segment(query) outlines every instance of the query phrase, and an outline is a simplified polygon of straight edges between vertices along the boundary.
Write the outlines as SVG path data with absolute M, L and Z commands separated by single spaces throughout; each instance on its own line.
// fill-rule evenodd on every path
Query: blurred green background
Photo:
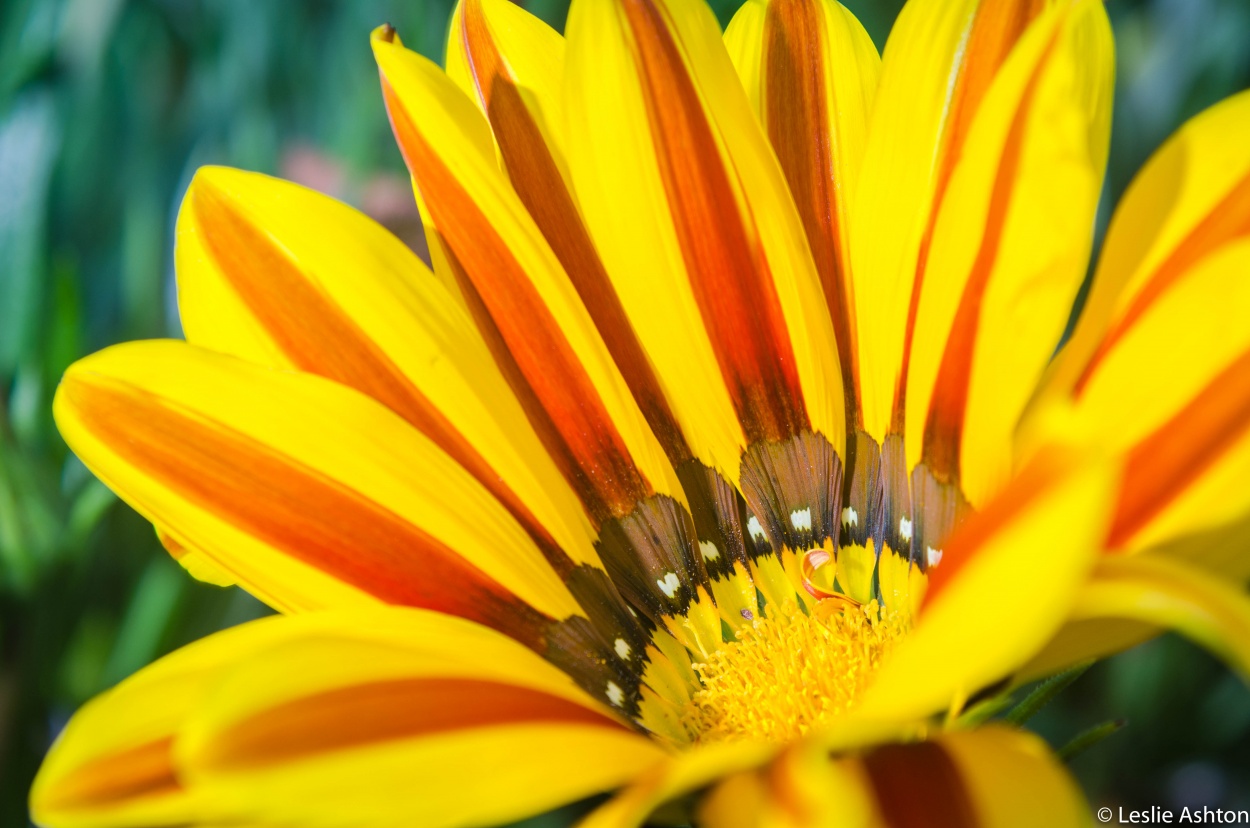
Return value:
M 252 0 L 3 0 L 0 4 L 0 825 L 26 825 L 25 792 L 44 751 L 75 707 L 160 655 L 212 631 L 265 613 L 248 595 L 195 583 L 161 550 L 150 528 L 89 475 L 59 439 L 48 409 L 59 375 L 73 359 L 120 340 L 180 335 L 172 286 L 172 230 L 180 198 L 193 171 L 204 163 L 226 164 L 282 175 L 338 196 L 376 216 L 416 247 L 421 245 L 418 219 L 382 106 L 367 34 L 379 22 L 393 22 L 409 46 L 435 58 L 442 53 L 450 0 L 259 2 Z M 1175 639 L 1164 638 L 1096 666 L 1037 718 L 1038 728 L 1057 745 L 1097 722 L 1123 716 L 1129 725 L 1073 764 L 1094 804 L 1250 806 L 1250 692 L 1210 658 Z M 1118 82 L 1111 162 L 1100 222 L 1146 157 L 1185 117 L 1250 84 L 1250 0 L 1108 0 L 1118 46 Z M 881 46 L 900 1 L 846 0 Z M 533 0 L 525 5 L 559 28 L 568 0 Z M 738 3 L 722 0 L 712 4 L 725 22 Z

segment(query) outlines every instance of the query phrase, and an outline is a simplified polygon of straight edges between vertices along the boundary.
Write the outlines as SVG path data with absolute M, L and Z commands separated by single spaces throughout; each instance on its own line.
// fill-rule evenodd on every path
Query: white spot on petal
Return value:
M 630 645 L 622 638 L 617 638 L 614 643 L 615 651 L 621 659 L 628 659 L 632 651 Z
M 790 518 L 793 527 L 797 530 L 805 530 L 810 531 L 812 527 L 811 508 L 806 508 L 801 510 L 796 510 L 791 513 Z
M 623 706 L 624 698 L 624 691 L 614 682 L 609 680 L 606 690 L 606 694 L 611 703 L 619 707 Z
M 938 565 L 942 558 L 944 552 L 940 549 L 935 549 L 931 546 L 926 548 L 926 559 L 928 567 L 933 567 Z
M 858 515 L 855 509 L 847 505 L 842 512 L 842 523 L 849 527 L 855 527 L 858 523 Z
M 668 572 L 664 578 L 656 581 L 659 588 L 667 597 L 671 599 L 675 597 L 681 585 L 680 581 L 675 572 Z
M 766 540 L 766 535 L 759 520 L 756 516 L 752 515 L 749 519 L 747 524 L 748 532 L 754 540 L 761 541 Z
M 705 560 L 714 561 L 718 559 L 720 554 L 715 544 L 710 541 L 700 541 L 699 546 L 702 555 Z
M 908 541 L 912 539 L 913 527 L 912 521 L 904 517 L 900 518 L 899 527 L 899 533 L 901 538 Z

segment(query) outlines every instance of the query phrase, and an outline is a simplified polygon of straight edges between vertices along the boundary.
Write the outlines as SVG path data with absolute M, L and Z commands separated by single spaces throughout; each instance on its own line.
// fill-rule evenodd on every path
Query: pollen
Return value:
M 828 723 L 852 707 L 898 639 L 907 632 L 908 622 L 896 613 L 884 611 L 875 600 L 865 605 L 837 598 L 822 601 L 807 615 L 792 602 L 740 629 L 735 640 L 694 666 L 702 687 L 692 695 L 684 719 L 691 739 L 700 742 L 731 741 L 785 742 Z

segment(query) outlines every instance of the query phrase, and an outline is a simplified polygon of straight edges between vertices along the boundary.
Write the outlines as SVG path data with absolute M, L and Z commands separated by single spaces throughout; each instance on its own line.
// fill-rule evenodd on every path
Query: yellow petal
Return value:
M 971 730 L 957 730 L 942 735 L 935 743 L 954 771 L 970 818 L 963 823 L 951 819 L 949 824 L 970 824 L 985 828 L 1048 828 L 1052 825 L 1081 825 L 1089 821 L 1089 805 L 1076 782 L 1042 740 L 1035 735 L 1004 727 L 987 727 Z M 907 804 L 893 798 L 894 807 L 913 807 L 933 818 L 940 810 L 923 808 L 917 797 L 904 797 L 911 802 Z M 929 792 L 935 793 L 936 804 L 951 801 L 936 793 L 933 775 L 923 774 L 926 763 L 922 762 L 910 768 L 929 778 Z M 909 747 L 917 752 L 925 749 L 925 743 Z M 901 754 L 910 748 L 900 747 Z
M 561 664 L 600 697 L 618 696 L 628 710 L 636 700 L 638 660 L 614 653 L 613 641 L 620 636 L 640 653 L 645 643 L 627 614 L 601 602 L 592 606 L 594 626 L 566 583 L 528 534 L 490 492 L 423 435 L 381 404 L 349 388 L 310 374 L 269 369 L 180 342 L 154 341 L 116 346 L 77 363 L 66 373 L 53 406 L 58 425 L 70 446 L 105 483 L 178 542 L 201 553 L 255 595 L 286 612 L 387 603 L 430 608 L 472 619 L 501 631 Z M 607 692 L 607 681 L 617 682 L 620 693 Z
M 508 0 L 459 0 L 452 17 L 445 61 L 447 75 L 471 97 L 491 122 L 507 168 L 510 148 L 506 148 L 501 126 L 516 127 L 513 118 L 524 117 L 530 120 L 560 173 L 564 174 L 562 90 L 564 63 L 564 42 L 561 35 L 536 16 Z M 524 108 L 523 112 L 514 108 L 518 104 Z
M 1188 566 L 1156 556 L 1136 556 L 1132 558 L 1103 560 L 1095 571 L 1092 579 L 1081 591 L 1072 612 L 1074 621 L 1113 619 L 1134 621 L 1176 631 L 1221 657 L 1246 680 L 1250 683 L 1250 597 L 1238 586 Z
M 1157 546 L 1202 546 L 1202 537 L 1225 532 L 1245 518 L 1250 505 L 1240 480 L 1250 462 L 1250 410 L 1244 394 L 1250 351 L 1250 333 L 1239 321 L 1250 310 L 1250 292 L 1243 277 L 1250 261 L 1250 97 L 1242 93 L 1191 119 L 1150 161 L 1135 180 L 1114 217 L 1087 304 L 1071 340 L 1061 352 L 1036 408 L 1040 414 L 1055 399 L 1073 402 L 1098 441 L 1128 456 L 1125 481 L 1109 545 L 1127 552 Z
M 876 824 L 871 790 L 861 772 L 851 763 L 830 761 L 828 753 L 811 744 L 798 744 L 786 750 L 766 767 L 735 773 L 719 781 L 701 800 L 697 809 L 697 824 L 711 828 L 860 828 Z
M 464 308 L 399 240 L 359 212 L 314 191 L 263 175 L 209 166 L 198 171 L 182 204 L 176 249 L 180 312 L 190 342 L 274 367 L 295 368 L 324 376 L 369 394 L 408 420 L 486 486 L 553 554 L 569 556 L 574 562 L 597 564 L 589 526 L 577 500 L 549 458 Z
M 852 283 L 850 275 L 849 213 L 854 200 L 866 140 L 867 122 L 880 71 L 880 58 L 873 43 L 854 15 L 834 0 L 750 0 L 739 9 L 725 31 L 725 42 L 758 120 L 763 124 L 795 199 L 834 325 L 849 415 L 858 416 Z
M 518 596 L 549 616 L 564 617 L 577 610 L 566 590 L 521 529 L 479 484 L 429 441 L 381 405 L 342 386 L 310 375 L 275 371 L 181 343 L 154 341 L 117 346 L 78 362 L 65 375 L 54 407 L 62 434 L 89 467 L 142 512 L 264 593 L 281 595 L 283 606 L 314 608 L 373 599 L 414 604 L 448 589 L 432 574 L 440 557 L 454 571 Z
M 661 762 L 643 774 L 628 787 L 593 812 L 578 824 L 578 828 L 638 828 L 657 807 L 670 800 L 704 787 L 726 775 L 756 767 L 766 762 L 779 752 L 779 746 L 745 742 L 711 744 L 694 748 Z
M 468 98 L 433 63 L 386 40 L 390 33 L 379 31 L 372 41 L 396 135 L 432 220 L 445 241 L 466 297 L 496 356 L 533 417 L 539 414 L 540 430 L 551 452 L 564 461 L 563 471 L 597 521 L 627 514 L 636 502 L 656 491 L 682 499 L 676 477 L 559 260 L 494 162 L 489 127 Z
M 1128 649 L 1154 637 L 1162 632 L 1158 627 L 1133 621 L 1113 618 L 1067 621 L 1031 660 L 1019 670 L 1014 679 L 1014 683 L 1025 683 L 1050 677 L 1086 661 L 1100 659 Z
M 714 17 L 702 3 L 653 1 L 629 3 L 574 2 L 567 25 L 566 106 L 570 133 L 580 137 L 568 147 L 570 169 L 585 218 L 626 310 L 653 365 L 695 457 L 735 482 L 742 448 L 759 440 L 782 440 L 808 428 L 825 436 L 840 454 L 844 438 L 843 408 L 834 337 L 800 223 L 781 173 L 727 55 Z
M 33 821 L 48 828 L 92 828 L 110 826 L 151 826 L 190 823 L 203 803 L 194 792 L 184 787 L 171 753 L 173 739 L 206 698 L 218 674 L 233 661 L 274 642 L 283 635 L 284 619 L 263 619 L 216 634 L 166 656 L 85 705 L 72 717 L 40 768 L 29 797 Z
M 178 563 L 197 580 L 217 586 L 230 586 L 238 584 L 235 576 L 215 562 L 205 553 L 191 548 L 164 529 L 157 528 L 157 535 L 162 545 Z
M 1012 672 L 1034 655 L 1063 623 L 1077 588 L 1092 566 L 1105 526 L 1112 470 L 1107 463 L 1080 457 L 1073 448 L 1057 448 L 1037 457 L 990 505 L 963 524 L 936 557 L 941 561 L 929 570 L 927 597 L 912 632 L 889 657 L 853 715 L 875 719 L 896 719 L 927 715 L 966 698 Z
M 233 666 L 185 729 L 174 750 L 186 779 L 222 815 L 309 826 L 384 824 L 439 826 L 495 824 L 524 817 L 622 784 L 665 756 L 655 745 L 578 690 L 566 675 L 510 640 L 478 625 L 433 613 L 395 610 L 295 635 Z
M 218 634 L 169 655 L 83 708 L 51 751 L 32 792 L 32 811 L 42 826 L 339 824 L 346 819 L 343 810 L 294 817 L 287 811 L 322 807 L 338 798 L 368 796 L 376 805 L 415 815 L 405 824 L 460 824 L 474 807 L 493 814 L 489 822 L 515 818 L 618 784 L 664 755 L 576 688 L 569 677 L 514 641 L 479 625 L 433 612 L 394 607 L 266 619 Z M 427 772 L 407 777 L 407 785 L 378 775 L 370 792 L 349 772 L 327 780 L 315 777 L 316 763 L 336 762 L 356 772 L 387 754 L 417 763 L 455 754 L 447 745 L 460 739 L 492 756 L 510 757 L 493 773 L 473 773 L 470 766 L 446 767 L 460 778 L 449 787 Z M 253 802 L 252 778 L 282 779 L 283 769 L 301 766 L 310 771 L 302 802 L 284 803 L 276 786 L 260 804 Z M 511 762 L 518 739 L 530 745 L 551 745 L 551 764 Z M 544 784 L 517 785 L 517 776 L 548 770 L 566 771 Z M 466 779 L 480 793 L 465 792 Z
M 981 507 L 1013 472 L 1012 443 L 1017 422 L 1059 340 L 1087 266 L 1095 212 L 1106 158 L 1114 61 L 1110 27 L 1101 2 L 1088 0 L 1050 9 L 1031 24 L 995 77 L 968 129 L 960 160 L 954 165 L 939 208 L 923 272 L 908 365 L 905 426 L 908 468 L 922 462 L 941 479 L 957 480 L 972 506 Z
M 561 139 L 564 42 L 548 25 L 508 0 L 464 0 L 453 16 L 448 47 L 448 74 L 475 100 L 490 122 L 505 170 L 518 196 L 563 267 L 648 422 L 674 465 L 689 459 L 691 454 L 584 224 L 573 193 Z
M 901 431 L 901 408 L 906 352 L 917 287 L 937 209 L 970 124 L 997 71 L 1029 22 L 1047 2 L 1035 0 L 914 0 L 906 5 L 892 29 L 883 57 L 881 77 L 870 121 L 857 199 L 852 212 L 851 243 L 863 426 L 879 445 L 890 431 Z
M 1123 338 L 1145 316 L 1145 312 L 1201 259 L 1250 233 L 1250 91 L 1224 100 L 1189 120 L 1156 152 L 1131 183 L 1112 219 L 1088 299 L 1071 338 L 1057 357 L 1049 390 L 1066 392 L 1089 379 L 1083 376 L 1105 356 L 1111 344 L 1103 340 Z

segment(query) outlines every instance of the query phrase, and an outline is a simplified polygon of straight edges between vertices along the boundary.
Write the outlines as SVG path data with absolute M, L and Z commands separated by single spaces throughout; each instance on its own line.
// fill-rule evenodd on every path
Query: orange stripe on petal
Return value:
M 523 93 L 502 57 L 491 34 L 481 0 L 466 0 L 462 7 L 461 34 L 482 105 L 489 120 L 514 189 L 568 275 L 644 415 L 674 465 L 691 458 L 690 451 L 592 241 L 550 147 L 523 97 Z
M 928 571 L 928 585 L 923 604 L 928 606 L 941 593 L 993 538 L 1006 529 L 1027 509 L 1035 503 L 1037 496 L 1058 482 L 1068 470 L 1066 451 L 1058 450 L 1042 451 L 981 511 L 958 526 L 944 544 L 940 565 L 932 566 Z
M 833 172 L 833 139 L 827 107 L 827 56 L 820 0 L 798 0 L 794 2 L 772 2 L 767 7 L 764 30 L 765 121 L 769 137 L 796 202 L 832 317 L 845 386 L 848 424 L 858 419 L 858 371 L 854 354 L 856 341 L 850 295 L 850 264 L 848 252 L 840 243 L 839 217 L 834 190 L 838 185 Z
M 1218 460 L 1250 427 L 1250 355 L 1250 350 L 1240 356 L 1167 422 L 1131 449 L 1127 458 L 1121 492 L 1107 542 L 1109 549 L 1121 548 L 1142 528 Z
M 41 810 L 65 810 L 106 806 L 129 800 L 178 792 L 182 790 L 171 760 L 172 736 L 142 744 L 129 749 L 101 756 L 67 773 L 40 797 L 39 806 Z
M 627 0 L 622 4 L 634 41 L 653 142 L 690 283 L 747 442 L 783 440 L 810 427 L 783 312 L 754 223 L 744 213 L 739 189 L 666 21 L 653 0 Z
M 947 122 L 941 136 L 934 195 L 919 250 L 909 306 L 905 334 L 902 366 L 895 407 L 895 427 L 901 434 L 904 411 L 906 380 L 919 305 L 933 235 L 942 202 L 977 110 L 999 69 L 1028 26 L 1046 7 L 1048 0 L 985 0 L 977 6 L 967 37 L 963 60 L 959 63 Z M 1019 137 L 1013 126 L 1013 141 L 1018 152 Z M 990 215 L 1005 218 L 991 207 Z M 955 457 L 957 463 L 958 449 L 956 444 Z
M 383 77 L 383 90 L 394 132 L 408 166 L 417 177 L 432 218 L 456 258 L 462 292 L 522 403 L 537 400 L 560 441 L 553 446 L 551 430 L 535 425 L 590 512 L 600 521 L 628 513 L 636 502 L 651 494 L 650 485 L 635 465 L 591 381 L 544 302 L 505 243 L 476 204 L 421 135 L 388 82 Z M 507 362 L 514 364 L 520 373 L 507 371 Z
M 1140 291 L 1136 294 L 1123 314 L 1111 328 L 1084 369 L 1074 389 L 1074 393 L 1078 398 L 1102 361 L 1158 300 L 1200 260 L 1220 247 L 1250 234 L 1250 175 L 1246 175 L 1215 205 L 1204 219 L 1198 223 L 1157 268 Z
M 63 380 L 61 393 L 85 427 L 126 461 L 199 507 L 215 513 L 287 555 L 389 603 L 428 608 L 474 620 L 541 650 L 544 628 L 551 621 L 433 537 L 382 506 L 289 457 L 278 454 L 252 438 L 202 416 L 184 412 L 139 389 L 121 384 L 100 386 L 71 375 Z
M 924 461 L 931 471 L 943 482 L 957 481 L 959 473 L 960 444 L 971 379 L 972 365 L 983 296 L 994 270 L 1016 182 L 1031 102 L 1047 62 L 1045 58 L 1038 62 L 1026 87 L 1008 133 L 990 197 L 986 227 L 959 304 L 946 345 L 936 381 L 925 428 Z M 918 305 L 920 278 L 918 275 L 912 306 L 913 314 Z M 1052 50 L 1057 41 L 1053 38 L 1046 50 Z M 914 327 L 909 325 L 909 338 Z
M 196 762 L 211 771 L 237 771 L 308 758 L 326 752 L 360 747 L 380 742 L 421 737 L 479 728 L 542 723 L 590 725 L 621 729 L 619 722 L 579 704 L 534 689 L 484 680 L 461 678 L 403 678 L 339 688 L 294 700 L 256 714 L 217 734 Z
M 246 219 L 228 197 L 207 180 L 197 181 L 188 196 L 206 247 L 230 285 L 294 367 L 337 381 L 366 393 L 400 415 L 438 445 L 495 495 L 529 532 L 554 566 L 566 570 L 571 563 L 549 534 L 464 436 L 415 386 L 363 330 L 304 276 L 272 237 Z

